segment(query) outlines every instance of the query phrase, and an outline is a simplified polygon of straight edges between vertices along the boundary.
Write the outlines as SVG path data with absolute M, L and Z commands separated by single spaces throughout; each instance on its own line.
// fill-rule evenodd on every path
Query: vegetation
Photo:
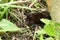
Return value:
M 60 1 L 58 0 L 54 1 L 56 0 L 51 0 L 51 3 L 50 0 L 0 0 L 0 40 L 60 40 L 59 36 L 60 38 L 60 15 L 59 17 L 60 6 L 59 8 L 60 4 L 59 6 Z M 42 14 L 39 14 L 40 13 Z

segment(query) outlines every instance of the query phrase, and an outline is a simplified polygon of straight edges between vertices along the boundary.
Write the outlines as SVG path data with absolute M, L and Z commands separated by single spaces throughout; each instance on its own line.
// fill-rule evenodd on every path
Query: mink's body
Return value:
M 42 18 L 51 19 L 50 15 L 48 11 L 45 11 L 41 13 L 35 13 L 28 15 L 26 19 L 27 23 L 27 25 L 31 25 L 36 24 L 40 25 L 45 24 L 39 20 Z

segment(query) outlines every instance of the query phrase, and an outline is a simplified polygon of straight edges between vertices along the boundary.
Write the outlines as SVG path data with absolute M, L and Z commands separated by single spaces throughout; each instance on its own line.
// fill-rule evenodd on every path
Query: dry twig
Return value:
M 33 5 L 37 2 L 41 0 L 36 0 L 32 2 L 29 6 L 29 8 L 33 7 Z

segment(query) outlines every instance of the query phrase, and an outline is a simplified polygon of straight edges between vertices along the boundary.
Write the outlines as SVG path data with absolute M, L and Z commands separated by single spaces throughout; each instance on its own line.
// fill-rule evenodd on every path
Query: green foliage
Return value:
M 44 29 L 46 33 L 50 36 L 55 36 L 55 27 L 54 23 L 50 20 L 45 19 L 41 19 L 41 21 L 45 23 Z
M 1 33 L 6 32 L 11 32 L 20 31 L 21 29 L 16 26 L 16 25 L 9 21 L 5 19 L 2 19 L 2 21 L 0 21 L 0 32 L 3 32 Z
M 42 19 L 40 20 L 46 24 L 44 27 L 44 29 L 47 35 L 48 34 L 50 36 L 52 36 L 56 38 L 56 40 L 60 40 L 60 23 L 54 22 L 50 20 L 44 19 Z M 47 23 L 48 23 L 48 24 L 47 25 Z
M 44 40 L 55 40 L 51 37 L 47 38 Z
M 7 20 L 8 16 L 8 9 L 11 7 L 7 6 L 0 6 L 0 21 L 3 17 L 5 13 L 6 18 Z M 4 5 L 2 4 L 8 2 L 8 0 L 1 0 L 0 3 L 0 5 Z M 14 0 L 9 0 L 12 1 Z
M 44 40 L 43 37 L 43 35 L 41 35 L 39 40 Z
M 10 12 L 12 8 L 17 8 L 22 9 L 20 8 L 24 9 L 35 10 L 37 9 L 34 8 L 29 8 L 26 6 L 22 6 L 18 5 L 20 6 L 14 5 L 11 4 L 14 3 L 12 4 L 17 3 L 15 4 L 19 3 L 14 0 L 1 0 L 0 3 L 0 20 L 4 18 L 3 17 L 7 19 L 8 19 L 9 10 Z M 16 2 L 13 2 L 14 1 Z
M 53 25 L 46 25 L 45 24 L 44 29 L 47 34 L 51 36 L 55 36 L 55 30 Z
M 39 39 L 41 38 L 43 40 L 43 36 L 42 38 L 41 35 L 46 34 L 50 36 L 50 37 L 45 39 L 46 40 L 54 40 L 52 37 L 52 35 L 55 39 L 56 37 L 56 40 L 60 40 L 60 23 L 57 23 L 47 19 L 41 19 L 41 21 L 45 23 L 44 28 L 37 31 L 35 32 L 38 33 L 34 35 L 36 36 L 37 34 L 40 36 Z M 38 37 L 39 36 L 37 36 L 37 37 Z
M 1 37 L 0 35 L 0 40 L 2 40 Z
M 45 19 L 41 19 L 41 21 L 47 25 L 49 25 L 51 22 L 51 20 Z
M 47 33 L 42 29 L 40 30 L 35 31 L 34 38 L 38 38 L 39 40 L 43 40 L 43 34 Z
M 38 33 L 38 35 L 45 34 L 46 33 L 45 30 L 41 29 L 42 30 L 38 30 L 34 33 Z

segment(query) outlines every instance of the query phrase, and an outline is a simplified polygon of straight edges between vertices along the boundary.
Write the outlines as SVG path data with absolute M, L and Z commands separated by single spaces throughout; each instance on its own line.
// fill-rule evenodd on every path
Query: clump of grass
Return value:
M 8 15 L 10 9 L 19 8 L 19 9 L 28 9 L 28 10 L 32 10 L 33 11 L 33 10 L 38 10 L 36 8 L 42 7 L 41 5 L 40 6 L 38 2 L 36 2 L 35 0 L 32 1 L 31 0 L 26 0 L 26 1 L 14 1 L 14 0 L 6 0 L 6 1 L 3 0 L 3 1 L 0 1 L 0 2 L 2 2 L 2 3 L 0 3 L 0 6 L 1 7 L 0 10 L 2 10 L 2 11 L 0 11 L 0 14 L 1 16 L 0 16 L 0 19 L 2 19 L 4 15 L 6 15 L 6 19 L 7 19 Z M 29 7 L 31 5 L 27 6 L 25 3 L 31 4 L 29 2 L 30 2 L 34 4 L 32 6 L 34 5 L 35 7 L 33 7 L 31 8 L 31 7 Z M 17 5 L 17 4 L 20 4 L 20 5 Z M 21 6 L 21 4 L 24 4 Z M 2 9 L 4 9 L 3 11 Z M 34 2 L 34 3 L 33 2 Z M 3 8 L 2 8 L 3 7 Z

